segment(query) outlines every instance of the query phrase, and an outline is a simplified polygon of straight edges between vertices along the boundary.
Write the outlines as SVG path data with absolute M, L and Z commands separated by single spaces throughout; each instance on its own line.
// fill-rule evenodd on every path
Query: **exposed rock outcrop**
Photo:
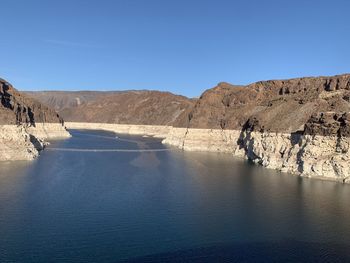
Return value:
M 244 150 L 244 154 L 246 158 L 265 167 L 302 175 L 302 176 L 334 180 L 348 182 L 350 175 L 350 153 L 349 149 L 350 141 L 349 137 L 324 136 L 318 135 L 288 134 L 278 133 L 242 132 L 238 145 Z
M 26 96 L 19 92 L 10 84 L 4 80 L 0 78 L 0 124 L 7 125 L 13 124 L 14 125 L 26 124 L 30 125 L 35 126 L 35 123 L 59 123 L 63 124 L 63 121 L 55 111 L 32 98 Z
M 44 148 L 47 139 L 58 138 L 65 138 L 70 136 L 63 125 L 63 121 L 55 111 L 35 100 L 25 96 L 12 87 L 9 83 L 4 80 L 0 79 L 0 161 L 19 160 L 30 160 L 38 156 L 39 152 Z
M 140 135 L 147 135 L 164 138 L 163 143 L 188 151 L 206 151 L 231 153 L 235 156 L 248 159 L 265 167 L 308 177 L 345 182 L 349 182 L 350 174 L 350 137 L 345 137 L 337 138 L 332 136 L 310 135 L 305 135 L 301 133 L 290 134 L 261 132 L 232 130 L 210 129 L 179 128 L 168 126 L 127 125 L 92 123 L 69 123 L 68 121 L 67 126 L 73 129 L 101 129 L 121 133 Z
M 312 135 L 319 134 L 317 135 L 327 136 L 350 137 L 350 113 L 348 112 L 343 113 L 327 112 L 323 112 L 316 114 L 312 115 L 311 117 L 305 125 L 305 134 Z
M 215 88 L 207 90 L 196 100 L 191 100 L 181 97 L 181 103 L 174 103 L 182 106 L 172 107 L 173 96 L 161 96 L 157 93 L 149 93 L 149 97 L 142 95 L 120 94 L 105 100 L 96 99 L 89 107 L 89 101 L 66 111 L 71 120 L 91 122 L 84 128 L 103 127 L 118 132 L 155 135 L 164 138 L 163 142 L 186 150 L 228 152 L 238 156 L 243 157 L 267 167 L 306 176 L 343 181 L 348 181 L 350 174 L 349 142 L 350 130 L 349 125 L 350 99 L 350 74 L 330 77 L 302 78 L 286 80 L 262 81 L 246 86 L 236 86 L 225 83 L 219 83 Z M 69 126 L 77 128 L 82 125 L 69 123 Z M 93 124 L 102 122 L 112 123 L 108 127 L 103 124 Z M 153 126 L 146 125 L 162 125 L 167 127 Z M 96 113 L 98 109 L 102 109 L 101 113 Z M 121 123 L 130 125 L 119 126 Z
M 25 130 L 24 126 L 18 125 L 0 125 L 0 161 L 28 160 L 33 159 L 39 155 L 39 151 L 43 149 L 44 145 L 43 141 L 39 140 L 32 136 Z
M 330 112 L 339 114 L 350 111 L 350 74 L 330 77 L 296 78 L 298 79 L 262 81 L 245 86 L 239 86 L 226 83 L 220 83 L 215 87 L 204 92 L 199 99 L 191 99 L 165 92 L 149 91 L 101 92 L 29 92 L 30 95 L 51 107 L 56 108 L 66 121 L 75 122 L 108 123 L 144 125 L 170 125 L 175 127 L 192 128 L 242 130 L 248 121 L 256 121 L 255 128 L 269 132 L 291 133 L 304 130 L 304 126 L 313 115 Z
M 246 86 L 236 86 L 225 83 L 218 84 L 215 88 L 205 91 L 197 101 L 193 109 L 190 114 L 189 128 L 232 129 L 236 129 L 241 130 L 248 120 L 255 121 L 255 130 L 263 130 L 267 132 L 271 132 L 290 133 L 303 130 L 305 125 L 312 115 L 324 112 L 333 112 L 338 114 L 346 112 L 350 112 L 350 104 L 348 99 L 350 96 L 350 74 L 331 77 L 303 78 L 285 80 L 263 81 Z

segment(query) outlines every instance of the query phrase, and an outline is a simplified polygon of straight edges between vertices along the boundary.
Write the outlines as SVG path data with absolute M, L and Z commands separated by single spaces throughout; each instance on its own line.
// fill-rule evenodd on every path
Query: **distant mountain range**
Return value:
M 20 93 L 4 80 L 0 80 L 0 160 L 26 160 L 35 158 L 44 146 L 46 139 L 61 137 L 66 138 L 70 136 L 61 123 L 63 119 L 69 122 L 68 127 L 72 129 L 104 129 L 122 133 L 163 137 L 163 143 L 191 151 L 208 151 L 232 153 L 235 157 L 243 157 L 266 167 L 309 177 L 322 178 L 350 183 L 350 73 L 331 77 L 318 77 L 263 81 L 244 86 L 232 85 L 224 82 L 211 89 L 207 90 L 197 99 L 191 99 L 167 92 L 153 91 L 118 91 L 114 92 L 82 91 L 76 92 L 60 91 L 32 92 Z
M 169 125 L 180 127 L 226 129 L 241 129 L 248 126 L 252 129 L 263 131 L 278 132 L 292 132 L 303 131 L 306 123 L 321 118 L 320 113 L 327 113 L 327 125 L 333 125 L 337 127 L 341 125 L 342 120 L 337 120 L 345 113 L 350 112 L 350 74 L 345 74 L 331 77 L 313 77 L 282 80 L 261 81 L 245 86 L 239 86 L 226 83 L 220 83 L 215 87 L 206 91 L 197 99 L 192 99 L 166 92 L 152 91 L 117 91 L 113 92 L 81 91 L 76 92 L 60 91 L 25 92 L 30 96 L 55 109 L 66 121 L 132 124 Z M 328 127 L 331 133 L 335 133 L 337 129 Z M 319 129 L 313 128 L 314 133 Z M 317 131 L 323 133 L 328 133 L 324 131 Z
M 90 91 L 79 91 L 77 92 L 61 91 L 25 92 L 28 95 L 55 109 L 66 121 L 89 122 L 132 124 L 165 125 L 182 126 L 187 125 L 188 117 L 190 110 L 194 107 L 195 100 L 189 99 L 183 96 L 175 95 L 169 92 L 151 91 L 112 91 L 108 92 Z

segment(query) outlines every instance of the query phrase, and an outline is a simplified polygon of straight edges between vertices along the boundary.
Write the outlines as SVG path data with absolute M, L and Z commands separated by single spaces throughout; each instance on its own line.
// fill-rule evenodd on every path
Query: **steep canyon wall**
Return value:
M 49 139 L 62 138 L 66 138 L 70 136 L 65 127 L 62 120 L 55 111 L 37 101 L 22 94 L 15 89 L 7 81 L 0 79 L 0 161 L 25 160 L 30 160 L 36 158 Z

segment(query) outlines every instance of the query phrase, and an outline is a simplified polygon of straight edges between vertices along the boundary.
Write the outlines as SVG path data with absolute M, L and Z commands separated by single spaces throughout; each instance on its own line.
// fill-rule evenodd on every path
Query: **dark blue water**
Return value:
M 158 139 L 120 135 L 118 140 L 113 133 L 92 131 L 72 131 L 73 138 L 55 142 L 34 162 L 0 163 L 0 262 L 225 262 L 350 262 L 350 186 L 332 182 L 304 179 L 255 166 L 225 154 L 191 153 L 173 149 L 161 152 L 102 152 L 85 150 L 108 149 L 165 149 Z M 72 151 L 82 148 L 86 151 Z

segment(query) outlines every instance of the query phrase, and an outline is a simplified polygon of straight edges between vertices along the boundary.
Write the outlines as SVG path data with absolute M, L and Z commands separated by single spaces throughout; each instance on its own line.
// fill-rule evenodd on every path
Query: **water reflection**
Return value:
M 205 250 L 233 257 L 240 256 L 226 251 L 249 251 L 258 254 L 272 247 L 279 247 L 283 250 L 290 246 L 291 253 L 299 248 L 301 244 L 310 244 L 316 251 L 317 245 L 325 251 L 327 256 L 342 253 L 339 247 L 350 245 L 350 228 L 348 223 L 350 218 L 349 186 L 336 183 L 304 179 L 255 166 L 226 154 L 192 153 L 174 149 L 166 152 L 129 153 L 115 152 L 96 153 L 92 152 L 67 152 L 45 151 L 35 162 L 2 163 L 0 173 L 0 261 L 21 261 L 24 257 L 27 262 L 112 262 L 133 258 L 153 260 L 145 255 L 176 258 L 177 250 L 182 255 L 206 255 Z M 165 147 L 156 139 L 121 135 L 118 141 L 112 132 L 73 131 L 73 137 L 65 141 L 53 142 L 50 147 L 105 149 L 152 149 Z

